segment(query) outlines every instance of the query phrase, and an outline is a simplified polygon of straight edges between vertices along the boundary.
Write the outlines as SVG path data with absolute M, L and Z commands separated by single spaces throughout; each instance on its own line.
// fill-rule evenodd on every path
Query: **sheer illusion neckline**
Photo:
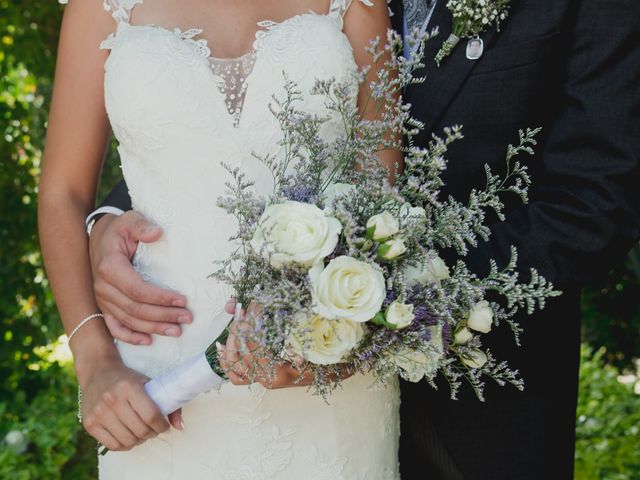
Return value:
M 193 27 L 183 31 L 176 26 L 173 30 L 153 23 L 145 24 L 128 24 L 127 28 L 139 29 L 146 28 L 152 28 L 178 36 L 182 41 L 186 41 L 194 45 L 199 53 L 208 60 L 210 70 L 215 78 L 218 90 L 224 102 L 227 112 L 232 118 L 233 127 L 239 127 L 243 110 L 249 87 L 249 80 L 253 73 L 260 54 L 260 41 L 278 29 L 306 17 L 323 18 L 334 21 L 333 12 L 321 13 L 311 11 L 294 15 L 279 22 L 265 20 L 257 22 L 258 28 L 253 35 L 252 48 L 243 54 L 235 57 L 219 57 L 212 55 L 208 40 L 204 38 L 193 38 L 203 33 L 204 29 Z M 341 28 L 339 28 L 341 34 L 345 35 Z

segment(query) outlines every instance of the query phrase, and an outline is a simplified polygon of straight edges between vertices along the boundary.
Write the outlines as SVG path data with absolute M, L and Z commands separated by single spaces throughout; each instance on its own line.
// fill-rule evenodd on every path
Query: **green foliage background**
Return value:
M 76 385 L 70 359 L 62 356 L 58 337 L 63 333 L 42 265 L 36 229 L 36 196 L 55 61 L 55 54 L 62 9 L 56 0 L 0 0 L 0 320 L 2 324 L 0 354 L 0 479 L 95 479 L 95 442 L 82 431 L 76 417 Z M 640 268 L 640 262 L 633 253 L 626 264 L 617 266 L 603 282 L 585 291 L 583 300 L 584 338 L 582 377 L 577 433 L 576 478 L 587 480 L 604 479 L 640 479 L 640 396 L 616 380 L 619 370 L 631 367 L 633 357 L 640 357 L 640 282 L 635 266 Z M 116 182 L 120 174 L 113 149 L 106 160 L 102 192 Z M 10 430 L 24 433 L 26 450 L 20 453 L 3 439 Z

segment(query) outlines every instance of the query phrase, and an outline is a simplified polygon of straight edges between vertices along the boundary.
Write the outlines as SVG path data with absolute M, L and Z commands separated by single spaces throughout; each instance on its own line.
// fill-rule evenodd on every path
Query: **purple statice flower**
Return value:
M 426 305 L 422 304 L 418 304 L 420 305 L 415 306 L 414 310 L 415 320 L 419 323 L 423 325 L 432 326 L 437 323 L 435 318 L 429 310 Z
M 383 308 L 386 308 L 398 298 L 397 293 L 390 289 L 387 293 L 385 300 L 383 302 Z
M 442 328 L 442 340 L 443 342 L 444 350 L 447 351 L 451 343 L 452 339 L 452 328 L 450 324 L 449 323 L 445 323 Z
M 301 185 L 292 185 L 286 188 L 283 193 L 288 200 L 306 203 L 315 203 L 316 197 L 315 192 L 313 188 L 307 185 Z

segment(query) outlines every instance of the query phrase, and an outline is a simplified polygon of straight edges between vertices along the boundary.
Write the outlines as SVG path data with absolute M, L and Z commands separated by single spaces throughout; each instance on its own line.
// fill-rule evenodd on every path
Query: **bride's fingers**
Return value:
M 108 450 L 113 451 L 119 451 L 123 450 L 123 446 L 111 435 L 108 430 L 101 426 L 91 430 L 87 429 L 87 432 L 101 444 L 105 446 Z
M 182 409 L 178 409 L 168 415 L 168 419 L 170 424 L 175 428 L 179 430 L 184 430 L 184 424 L 182 414 Z
M 157 437 L 158 433 L 143 421 L 134 408 L 134 406 L 129 403 L 129 408 L 121 410 L 120 417 L 123 422 L 135 435 L 139 440 L 146 440 Z
M 233 365 L 229 363 L 227 359 L 226 350 L 227 350 L 225 346 L 222 346 L 218 349 L 220 365 L 225 372 L 230 381 L 235 385 L 248 385 L 248 380 L 244 379 L 233 370 Z
M 107 429 L 110 434 L 119 442 L 124 450 L 129 450 L 138 444 L 139 438 L 124 424 L 120 415 L 113 410 L 107 410 L 102 417 L 102 426 Z
M 163 433 L 170 428 L 170 424 L 166 417 L 163 415 L 158 407 L 148 395 L 142 386 L 131 390 L 130 395 L 128 399 L 129 403 L 135 411 L 139 418 L 150 428 L 157 434 Z
M 229 299 L 225 305 L 225 311 L 229 314 L 234 315 L 235 313 L 236 301 L 237 300 L 233 297 Z

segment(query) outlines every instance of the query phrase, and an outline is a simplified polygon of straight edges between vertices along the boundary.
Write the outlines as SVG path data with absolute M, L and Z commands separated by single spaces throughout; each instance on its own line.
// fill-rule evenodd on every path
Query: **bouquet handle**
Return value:
M 163 374 L 148 381 L 144 386 L 147 393 L 160 409 L 163 415 L 167 415 L 184 406 L 200 394 L 220 387 L 225 380 L 212 370 L 205 353 L 201 353 L 186 360 Z

